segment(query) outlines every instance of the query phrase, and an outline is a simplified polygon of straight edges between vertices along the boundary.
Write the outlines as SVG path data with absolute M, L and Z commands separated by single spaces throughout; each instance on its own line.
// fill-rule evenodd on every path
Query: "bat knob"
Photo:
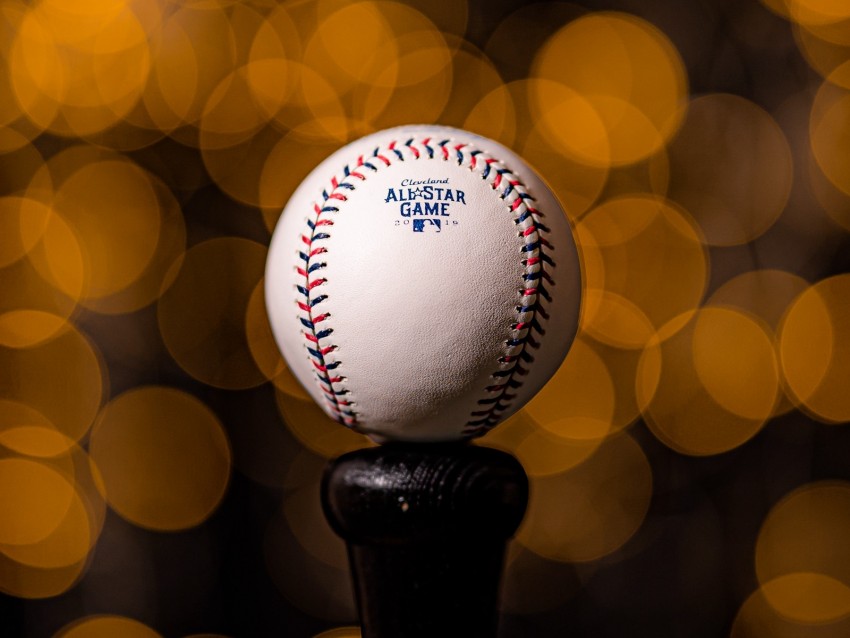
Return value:
M 520 463 L 512 455 L 492 449 L 459 443 L 424 444 L 394 443 L 348 453 L 331 462 L 325 473 L 322 490 L 323 508 L 332 527 L 347 543 L 364 638 L 431 638 L 435 637 L 496 638 L 499 586 L 506 544 L 519 526 L 528 502 L 528 480 Z

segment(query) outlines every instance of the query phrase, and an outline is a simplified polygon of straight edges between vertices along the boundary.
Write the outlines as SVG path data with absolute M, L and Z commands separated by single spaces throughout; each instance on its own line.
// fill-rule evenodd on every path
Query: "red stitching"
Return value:
M 307 289 L 311 290 L 325 283 L 327 279 L 319 279 L 308 283 Z

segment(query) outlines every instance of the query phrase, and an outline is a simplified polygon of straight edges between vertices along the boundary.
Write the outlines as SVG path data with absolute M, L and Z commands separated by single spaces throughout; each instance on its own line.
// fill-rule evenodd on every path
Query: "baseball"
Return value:
M 568 218 L 551 190 L 519 156 L 497 142 L 462 130 L 419 124 L 370 134 L 336 151 L 308 175 L 288 202 L 273 234 L 266 269 L 266 299 L 273 334 L 293 374 L 331 418 L 378 441 L 445 441 L 479 437 L 518 410 L 551 378 L 564 359 L 577 331 L 581 286 L 579 258 Z

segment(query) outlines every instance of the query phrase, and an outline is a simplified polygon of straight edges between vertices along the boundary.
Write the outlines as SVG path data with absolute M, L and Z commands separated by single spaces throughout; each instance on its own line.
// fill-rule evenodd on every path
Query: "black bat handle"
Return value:
M 513 456 L 497 450 L 460 443 L 444 444 L 421 444 L 393 443 L 349 453 L 330 463 L 324 477 L 322 495 L 324 511 L 332 527 L 347 543 L 364 638 L 495 638 L 497 630 L 499 585 L 507 542 L 519 526 L 528 502 L 528 479 L 521 465 Z

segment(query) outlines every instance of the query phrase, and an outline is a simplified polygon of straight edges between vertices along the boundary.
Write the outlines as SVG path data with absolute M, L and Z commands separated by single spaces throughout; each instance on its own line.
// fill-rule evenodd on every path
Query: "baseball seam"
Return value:
M 297 272 L 303 281 L 296 286 L 300 297 L 296 299 L 307 353 L 326 404 L 337 421 L 350 428 L 358 429 L 356 404 L 345 384 L 346 377 L 338 372 L 343 363 L 332 354 L 339 348 L 330 338 L 334 331 L 329 322 L 331 315 L 321 307 L 328 297 L 321 289 L 327 280 L 322 274 L 329 249 L 327 244 L 334 221 L 330 216 L 340 212 L 340 206 L 357 187 L 357 183 L 367 181 L 367 171 L 375 173 L 397 161 L 432 159 L 447 161 L 456 158 L 457 164 L 479 174 L 499 196 L 511 214 L 521 241 L 522 287 L 518 289 L 516 319 L 511 325 L 511 337 L 505 341 L 504 355 L 498 358 L 497 369 L 490 375 L 494 382 L 484 388 L 487 397 L 477 400 L 480 408 L 471 412 L 463 431 L 465 438 L 480 436 L 496 425 L 511 406 L 523 381 L 518 378 L 527 374 L 534 357 L 529 351 L 541 347 L 537 337 L 546 333 L 540 321 L 549 319 L 544 305 L 552 300 L 547 287 L 556 285 L 547 270 L 556 265 L 546 251 L 554 248 L 544 236 L 550 231 L 540 220 L 544 215 L 532 205 L 535 200 L 520 179 L 501 162 L 467 143 L 456 143 L 450 138 L 435 142 L 430 136 L 419 140 L 411 138 L 402 143 L 394 140 L 385 147 L 376 147 L 370 155 L 360 155 L 353 166 L 345 165 L 341 178 L 333 177 L 320 202 L 313 205 L 313 215 L 306 220 L 307 227 L 301 236 L 302 247 L 298 252 Z

